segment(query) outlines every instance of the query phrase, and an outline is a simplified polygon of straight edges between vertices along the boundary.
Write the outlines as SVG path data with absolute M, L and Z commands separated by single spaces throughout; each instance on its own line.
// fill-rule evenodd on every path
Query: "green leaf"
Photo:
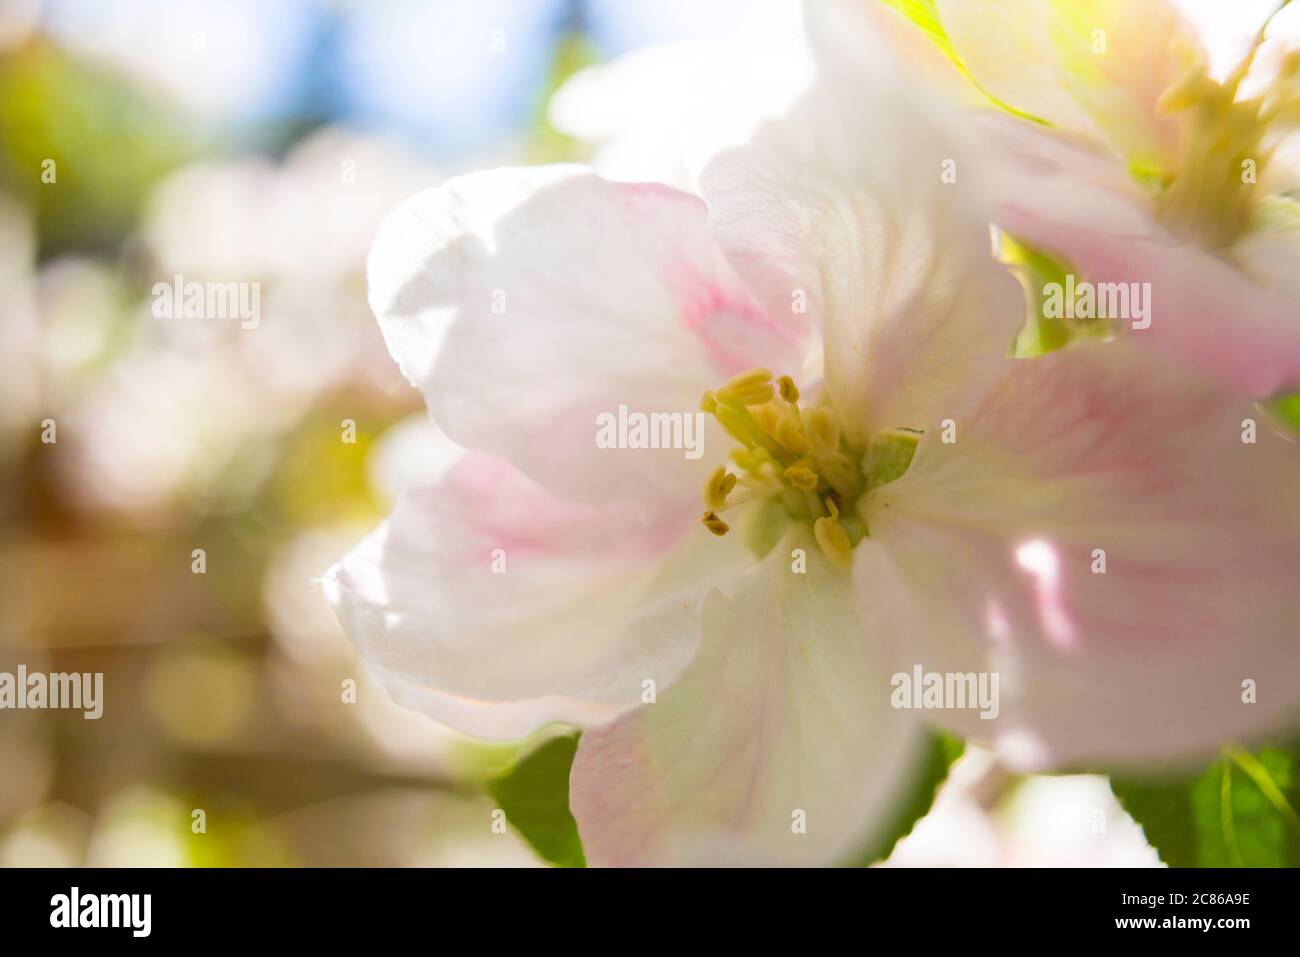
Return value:
M 109 70 L 70 55 L 51 42 L 29 42 L 0 55 L 0 190 L 14 193 L 36 213 L 41 261 L 66 251 L 115 253 L 138 224 L 145 199 L 164 175 L 196 156 L 203 145 L 169 103 Z M 46 161 L 52 162 L 53 184 L 43 182 Z
M 1175 867 L 1300 867 L 1300 818 L 1294 809 L 1300 805 L 1300 740 L 1249 752 L 1236 747 L 1224 747 L 1220 758 L 1202 770 L 1166 779 L 1112 775 L 1111 787 L 1123 806 L 1136 819 L 1164 862 Z
M 569 775 L 579 738 L 578 733 L 549 739 L 524 756 L 508 771 L 489 785 L 489 792 L 505 814 L 509 825 L 516 829 L 544 860 L 558 867 L 585 867 L 585 859 L 575 820 L 569 808 Z
M 549 104 L 568 79 L 584 68 L 600 61 L 599 51 L 582 33 L 569 30 L 559 34 L 552 51 L 549 71 L 544 90 L 538 100 L 531 131 L 525 146 L 530 163 L 539 164 L 583 161 L 589 157 L 590 147 L 555 127 L 549 117 Z
M 1273 415 L 1287 428 L 1300 436 L 1300 393 L 1292 393 L 1265 403 L 1266 408 Z
M 857 866 L 865 866 L 886 859 L 900 840 L 910 834 L 917 822 L 929 812 L 939 788 L 946 779 L 952 765 L 964 751 L 963 742 L 942 734 L 929 733 L 924 755 L 918 765 L 913 783 L 899 802 L 893 816 L 877 838 L 854 859 Z

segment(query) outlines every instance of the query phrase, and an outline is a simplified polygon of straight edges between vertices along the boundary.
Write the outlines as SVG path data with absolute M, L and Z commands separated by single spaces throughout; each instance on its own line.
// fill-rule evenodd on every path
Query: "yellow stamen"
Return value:
M 852 548 L 847 534 L 834 517 L 823 517 L 816 520 L 813 527 L 814 537 L 826 558 L 837 567 L 846 570 L 852 566 Z
M 1188 63 L 1188 71 L 1160 95 L 1156 109 L 1163 114 L 1184 113 L 1187 117 L 1180 153 L 1171 169 L 1163 174 L 1155 203 L 1160 219 L 1171 232 L 1214 249 L 1228 248 L 1250 228 L 1262 194 L 1255 187 L 1273 153 L 1269 141 L 1279 128 L 1300 122 L 1300 57 L 1293 54 L 1284 60 L 1278 78 L 1261 98 L 1238 99 L 1239 87 L 1255 57 L 1264 35 L 1261 29 L 1253 49 L 1221 83 L 1213 80 L 1195 52 L 1174 48 Z
M 748 448 L 763 448 L 771 455 L 778 458 L 785 454 L 773 438 L 765 431 L 749 409 L 725 387 L 714 394 L 717 406 L 713 413 L 716 419 L 732 437 Z
M 726 465 L 721 465 L 711 475 L 706 487 L 705 500 L 710 509 L 720 509 L 725 507 L 728 494 L 735 488 L 737 481 L 737 475 L 727 472 Z
M 776 422 L 775 437 L 781 446 L 797 454 L 803 455 L 811 450 L 811 446 L 797 418 L 785 417 Z
M 740 446 L 729 455 L 738 473 L 720 465 L 710 474 L 704 493 L 708 509 L 701 522 L 715 535 L 725 535 L 730 529 L 718 513 L 755 504 L 761 507 L 745 513 L 747 543 L 758 516 L 768 516 L 760 525 L 767 532 L 794 520 L 811 526 L 819 548 L 836 568 L 849 569 L 853 548 L 868 532 L 864 521 L 858 514 L 859 499 L 882 480 L 906 469 L 899 446 L 914 447 L 914 436 L 886 434 L 874 447 L 847 442 L 836 412 L 828 403 L 809 409 L 799 408 L 800 391 L 789 375 L 774 380 L 767 369 L 756 369 L 731 379 L 724 387 L 705 393 L 700 408 L 712 414 Z M 755 539 L 771 545 L 765 532 Z M 864 463 L 873 466 L 871 475 L 863 471 Z
M 784 473 L 785 478 L 796 488 L 811 490 L 816 489 L 819 479 L 816 472 L 803 463 L 799 463 L 786 469 Z
M 702 518 L 702 523 L 710 532 L 719 537 L 723 536 L 730 530 L 730 526 L 725 522 L 713 511 L 707 511 Z
M 749 413 L 766 435 L 776 437 L 780 419 L 780 414 L 774 404 L 770 401 L 763 404 L 747 407 Z
M 741 470 L 746 472 L 758 469 L 764 463 L 771 460 L 764 448 L 738 448 L 731 451 L 731 459 Z
M 772 372 L 764 367 L 750 370 L 731 379 L 724 388 L 743 405 L 747 406 L 763 404 L 771 400 L 776 393 L 771 384 Z
M 804 431 L 811 443 L 815 454 L 822 457 L 832 455 L 838 448 L 841 433 L 838 418 L 833 409 L 827 405 L 804 411 Z

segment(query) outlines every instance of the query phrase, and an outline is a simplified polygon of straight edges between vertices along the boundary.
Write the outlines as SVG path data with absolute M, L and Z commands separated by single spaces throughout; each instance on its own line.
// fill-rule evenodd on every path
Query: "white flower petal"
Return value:
M 749 367 L 796 365 L 805 351 L 797 317 L 770 319 L 759 308 L 710 237 L 705 210 L 699 199 L 655 184 L 616 184 L 601 180 L 578 166 L 496 170 L 462 177 L 408 200 L 383 225 L 369 259 L 370 297 L 389 346 L 407 378 L 422 389 L 434 418 L 455 442 L 508 457 L 529 475 L 561 494 L 597 501 L 695 496 L 714 456 L 686 457 L 682 449 L 596 449 L 597 416 L 627 405 L 632 412 L 696 414 L 701 393 Z
M 1161 0 L 1144 0 L 1139 15 L 1130 0 L 1004 0 L 986 5 L 962 0 L 937 0 L 936 8 L 948 39 L 976 81 L 990 94 L 1011 107 L 1068 130 L 1100 136 L 1129 163 L 1169 170 L 1177 156 L 1180 133 L 1179 119 L 1157 109 L 1157 101 L 1165 90 L 1185 77 L 1192 64 L 1205 58 L 1198 36 L 1174 6 Z
M 1219 0 L 1172 0 L 1184 17 L 1193 25 L 1206 49 L 1211 68 L 1211 76 L 1220 81 L 1227 77 L 1250 51 L 1261 28 L 1279 6 L 1278 0 L 1237 0 L 1226 4 Z
M 796 533 L 779 545 L 742 579 L 734 595 L 713 594 L 705 603 L 703 639 L 698 656 L 675 686 L 607 728 L 584 733 L 572 770 L 570 800 L 589 861 L 599 864 L 726 863 L 832 864 L 861 850 L 909 784 L 909 761 L 916 753 L 918 722 L 889 704 L 892 653 L 884 636 L 855 615 L 849 577 L 829 567 L 807 533 Z M 807 572 L 793 573 L 791 549 L 805 549 Z
M 858 70 L 865 53 L 883 40 L 898 61 L 897 67 L 906 70 L 924 86 L 966 106 L 983 108 L 989 105 L 988 97 L 971 80 L 969 76 L 932 35 L 922 29 L 896 5 L 884 1 L 866 4 L 848 0 L 828 0 L 808 5 L 809 33 L 818 38 L 819 62 L 824 69 Z
M 1300 565 L 1300 448 L 1272 432 L 1251 405 L 1121 341 L 1079 344 L 1038 359 L 1012 361 L 1010 374 L 978 410 L 958 422 L 954 444 L 926 435 L 906 476 L 874 492 L 868 511 L 871 537 L 858 547 L 855 570 L 865 601 L 918 643 L 917 662 L 933 672 L 997 672 L 1000 676 L 1000 715 L 988 721 L 972 710 L 935 712 L 936 718 L 975 738 L 994 738 L 1007 760 L 1029 767 L 1203 756 L 1225 741 L 1276 731 L 1300 715 L 1300 660 L 1295 644 L 1300 598 L 1293 576 Z M 1259 417 L 1257 443 L 1243 444 L 1243 419 Z M 1258 703 L 1243 703 L 1243 681 L 1257 682 Z
M 594 506 L 557 500 L 501 459 L 470 452 L 435 486 L 404 494 L 389 521 L 328 571 L 321 585 L 349 636 L 398 697 L 467 732 L 487 736 L 510 734 L 534 721 L 563 720 L 581 724 L 606 721 L 638 703 L 645 679 L 666 688 L 691 658 L 699 638 L 699 605 L 705 588 L 741 565 L 737 536 L 718 541 L 698 526 L 694 512 L 645 522 L 640 511 L 625 504 Z M 519 714 L 486 707 L 509 705 Z
M 798 1 L 784 0 L 748 11 L 735 37 L 651 44 L 575 73 L 551 98 L 548 110 L 551 121 L 565 133 L 599 145 L 591 161 L 601 175 L 618 180 L 654 180 L 693 192 L 697 190 L 694 174 L 717 150 L 745 142 L 760 121 L 781 114 L 808 83 L 812 72 Z
M 825 384 L 851 438 L 858 441 L 882 427 L 924 427 L 952 415 L 985 389 L 1025 315 L 1019 284 L 992 258 L 978 156 L 953 130 L 962 129 L 957 119 L 937 116 L 907 88 L 887 77 L 867 72 L 856 89 L 826 82 L 813 91 L 781 122 L 769 125 L 750 147 L 720 154 L 703 173 L 701 183 L 720 241 L 740 273 L 772 314 L 804 308 L 821 322 L 825 340 Z
M 486 701 L 433 691 L 427 684 L 409 678 L 406 674 L 378 666 L 370 661 L 370 666 L 393 702 L 402 707 L 418 712 L 443 725 L 487 741 L 504 742 L 521 740 L 542 727 L 553 724 L 593 726 L 608 722 L 617 711 L 604 703 L 571 696 L 546 695 L 507 702 Z

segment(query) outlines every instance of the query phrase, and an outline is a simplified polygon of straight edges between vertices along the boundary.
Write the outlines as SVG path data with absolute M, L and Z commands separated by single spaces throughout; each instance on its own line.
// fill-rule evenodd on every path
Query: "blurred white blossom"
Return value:
M 562 131 L 596 146 L 590 164 L 604 177 L 617 180 L 665 182 L 686 190 L 696 190 L 695 173 L 717 151 L 744 142 L 760 121 L 782 113 L 811 81 L 812 67 L 798 4 L 786 0 L 758 4 L 732 38 L 700 39 L 648 45 L 577 73 L 551 98 L 550 119 Z

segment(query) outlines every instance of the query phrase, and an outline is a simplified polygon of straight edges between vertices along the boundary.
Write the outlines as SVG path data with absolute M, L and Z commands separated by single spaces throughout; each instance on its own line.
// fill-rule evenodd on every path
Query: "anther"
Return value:
M 777 421 L 775 429 L 775 438 L 781 446 L 797 454 L 801 455 L 810 451 L 811 447 L 798 422 L 791 418 L 783 418 Z
M 735 488 L 737 481 L 737 476 L 727 471 L 725 465 L 718 467 L 711 475 L 707 483 L 705 497 L 707 505 L 712 509 L 720 509 L 725 507 L 727 496 Z
M 844 570 L 850 569 L 852 560 L 852 548 L 847 534 L 834 517 L 823 517 L 816 520 L 813 527 L 814 537 L 824 555 L 831 563 Z
M 731 528 L 713 511 L 707 511 L 702 518 L 702 522 L 707 529 L 715 535 L 720 537 L 726 534 Z
M 817 487 L 819 479 L 817 473 L 805 464 L 798 463 L 786 469 L 784 473 L 785 478 L 796 488 L 812 490 Z
M 821 457 L 828 456 L 838 450 L 840 435 L 840 426 L 835 412 L 827 405 L 805 411 L 804 420 L 805 431 L 817 455 Z
M 776 394 L 771 384 L 772 374 L 770 370 L 763 368 L 756 368 L 736 376 L 723 387 L 744 406 L 760 405 L 771 400 Z

